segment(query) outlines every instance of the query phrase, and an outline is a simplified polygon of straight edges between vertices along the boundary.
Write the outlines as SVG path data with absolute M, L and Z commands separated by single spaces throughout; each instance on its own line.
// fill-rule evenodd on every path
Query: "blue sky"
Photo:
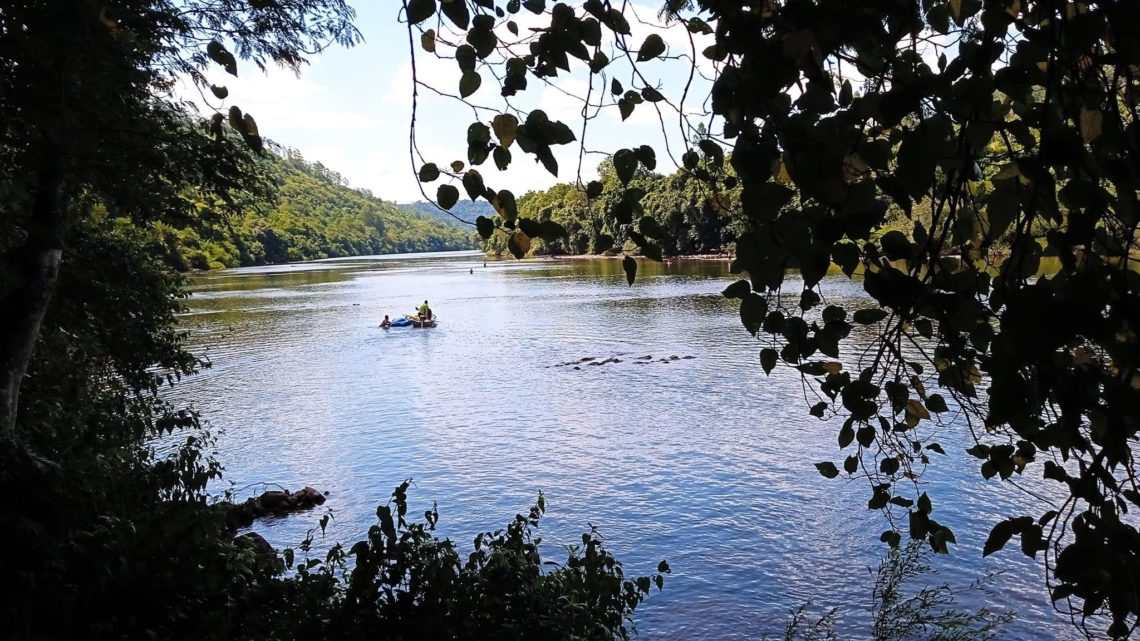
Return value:
M 398 21 L 400 3 L 390 0 L 358 1 L 352 3 L 358 13 L 357 26 L 366 41 L 353 49 L 333 48 L 312 59 L 299 78 L 287 70 L 273 70 L 264 75 L 251 65 L 239 63 L 239 78 L 234 78 L 215 68 L 209 75 L 211 81 L 229 87 L 230 95 L 226 101 L 212 101 L 212 106 L 225 108 L 234 103 L 255 117 L 262 135 L 286 146 L 298 149 L 307 159 L 320 162 L 345 176 L 352 186 L 370 189 L 378 197 L 398 202 L 422 199 L 407 150 L 411 99 L 411 69 L 406 26 Z M 421 92 L 418 143 L 427 160 L 443 166 L 466 155 L 465 131 L 475 117 L 470 108 L 451 100 Z M 623 124 L 615 107 L 608 107 L 589 125 L 587 149 L 611 152 L 621 147 L 646 143 L 656 146 L 660 170 L 669 170 L 672 165 L 665 153 L 657 114 L 644 104 Z M 489 161 L 479 168 L 491 187 L 512 189 L 516 194 L 574 178 L 578 161 L 577 144 L 559 149 L 560 176 L 556 179 L 515 148 L 511 169 L 501 176 Z M 556 86 L 543 87 L 532 78 L 525 97 L 517 105 L 543 108 L 554 118 L 564 120 L 576 133 L 581 130 L 580 104 L 569 96 L 584 96 L 588 77 L 581 72 L 557 79 Z M 420 49 L 416 35 L 417 62 L 421 77 L 454 93 L 459 71 L 454 61 L 438 59 Z M 665 95 L 675 99 L 685 63 L 659 61 L 641 65 L 649 81 L 665 80 Z M 490 75 L 484 73 L 485 83 L 472 99 L 488 106 L 502 104 Z M 660 31 L 673 52 L 689 48 L 688 38 L 681 27 Z M 681 137 L 675 112 L 667 121 L 675 156 L 679 161 Z M 635 20 L 630 45 L 635 50 L 651 28 Z M 581 175 L 592 179 L 600 154 L 587 154 Z M 653 5 L 633 5 L 645 22 L 655 18 Z M 608 89 L 609 79 L 595 78 L 594 98 Z M 629 70 L 613 67 L 627 89 L 631 85 Z M 698 90 L 694 106 L 703 98 Z M 430 185 L 427 193 L 434 194 L 435 184 Z

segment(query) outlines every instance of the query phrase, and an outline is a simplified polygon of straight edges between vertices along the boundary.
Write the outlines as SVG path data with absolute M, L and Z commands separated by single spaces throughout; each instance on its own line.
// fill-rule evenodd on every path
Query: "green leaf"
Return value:
M 531 242 L 530 237 L 521 231 L 515 231 L 508 239 L 508 249 L 515 258 L 520 260 L 525 257 L 530 248 Z
M 633 151 L 629 149 L 621 149 L 614 153 L 612 160 L 616 174 L 619 180 L 624 184 L 628 184 L 633 177 L 638 163 L 637 158 Z
M 564 227 L 558 223 L 551 220 L 546 220 L 541 223 L 540 237 L 547 243 L 553 243 L 560 239 L 567 237 L 567 233 Z
M 833 463 L 829 462 L 822 462 L 814 464 L 816 468 L 820 473 L 821 475 L 829 479 L 835 478 L 839 475 L 839 471 Z
M 244 121 L 242 112 L 240 108 L 235 105 L 229 108 L 228 113 L 228 122 L 233 129 L 241 133 L 244 133 Z
M 527 218 L 520 218 L 517 220 L 518 228 L 521 230 L 531 238 L 539 237 L 541 233 L 541 224 L 539 221 Z
M 656 168 L 656 162 L 655 153 L 651 146 L 645 145 L 641 145 L 634 150 L 634 154 L 637 159 L 647 170 L 652 171 Z
M 634 282 L 637 269 L 636 261 L 631 256 L 625 256 L 622 262 L 622 266 L 625 273 L 627 281 L 630 287 Z
M 485 59 L 494 51 L 495 47 L 498 43 L 498 39 L 493 30 L 494 20 L 491 16 L 481 14 L 474 18 L 474 25 L 471 30 L 467 32 L 467 41 L 475 50 L 477 56 L 481 59 Z M 444 4 L 445 10 L 448 4 Z
M 741 299 L 743 298 L 752 292 L 751 286 L 748 280 L 739 280 L 725 288 L 722 293 L 726 298 L 733 299 Z
M 444 0 L 441 7 L 442 13 L 457 27 L 461 30 L 467 30 L 470 23 L 470 17 L 466 3 L 466 0 L 454 0 L 449 2 Z
M 724 152 L 720 145 L 708 139 L 699 141 L 698 146 L 705 155 L 710 165 L 715 168 L 719 168 L 723 163 Z
M 659 56 L 665 52 L 666 46 L 661 36 L 657 34 L 650 34 L 643 42 L 638 52 L 637 57 L 637 62 L 643 62 Z
M 608 26 L 616 33 L 622 35 L 631 35 L 630 25 L 623 14 L 622 11 L 616 8 L 611 8 L 601 21 Z
M 484 239 L 489 239 L 494 232 L 495 226 L 492 220 L 484 216 L 479 216 L 475 222 L 478 233 Z
M 436 11 L 437 5 L 435 0 L 410 0 L 407 5 L 407 18 L 409 23 L 414 25 L 424 21 L 433 15 Z
M 767 303 L 764 297 L 755 293 L 751 293 L 741 298 L 740 312 L 739 310 L 742 323 L 752 336 L 756 336 L 767 313 Z
M 459 93 L 462 98 L 467 98 L 476 92 L 481 85 L 481 77 L 476 71 L 467 71 L 462 74 L 459 83 Z
M 649 216 L 644 216 L 639 221 L 638 226 L 641 233 L 648 237 L 659 240 L 663 238 L 665 234 L 664 231 L 653 217 Z
M 493 160 L 497 168 L 501 171 L 505 171 L 508 167 L 511 161 L 511 152 L 502 146 L 496 146 L 492 153 Z
M 474 71 L 477 61 L 477 56 L 474 48 L 469 45 L 465 44 L 458 47 L 455 52 L 455 59 L 461 71 L 466 72 Z
M 849 80 L 845 80 L 840 90 L 839 98 L 838 102 L 840 106 L 846 108 L 851 104 L 853 95 L 851 84 Z
M 492 203 L 498 213 L 506 220 L 514 220 L 518 215 L 518 211 L 515 197 L 511 191 L 505 190 L 500 190 L 494 198 Z M 528 236 L 534 237 L 538 235 L 537 231 L 533 234 L 527 232 Z
M 480 122 L 475 122 L 470 125 L 467 132 L 467 139 L 468 145 L 485 145 L 489 143 L 491 134 L 490 129 L 484 124 Z
M 913 257 L 915 248 L 905 234 L 897 230 L 891 230 L 881 238 L 880 243 L 884 253 L 889 260 L 898 260 L 909 259 Z
M 1011 520 L 1007 519 L 1000 522 L 993 527 L 984 545 L 983 552 L 983 558 L 1002 549 L 1010 539 L 1016 532 L 1015 523 Z
M 853 315 L 853 321 L 859 324 L 868 325 L 873 324 L 882 320 L 888 316 L 887 312 L 881 309 L 875 308 L 857 310 Z
M 855 438 L 855 430 L 849 423 L 845 423 L 842 427 L 838 435 L 838 444 L 841 449 L 845 448 L 853 442 Z
M 519 124 L 517 118 L 510 114 L 498 114 L 492 121 L 492 128 L 500 144 L 504 148 L 509 148 L 516 138 Z
M 482 176 L 477 170 L 471 169 L 466 172 L 462 178 L 462 183 L 468 196 L 471 200 L 475 200 L 481 196 L 485 195 L 486 188 Z
M 607 234 L 601 234 L 595 239 L 594 252 L 597 253 L 603 253 L 613 248 L 614 244 L 614 238 Z
M 770 373 L 777 364 L 778 354 L 777 350 L 770 348 L 763 348 L 760 353 L 760 359 L 762 367 L 766 374 L 770 375 Z
M 925 405 L 930 412 L 939 413 L 949 411 L 946 403 L 942 396 L 938 394 L 931 394 L 927 399 Z
M 441 208 L 449 210 L 458 202 L 459 196 L 459 191 L 455 186 L 448 184 L 444 184 L 437 187 L 437 203 Z
M 207 55 L 215 62 L 223 67 L 230 75 L 237 76 L 237 72 L 236 59 L 233 54 L 226 49 L 221 43 L 215 40 L 210 42 L 207 46 Z
M 634 103 L 626 98 L 618 99 L 617 105 L 621 116 L 622 121 L 625 121 L 632 113 L 635 107 Z
M 923 492 L 918 499 L 917 508 L 918 511 L 923 514 L 930 514 L 932 511 L 932 504 L 926 492 Z
M 420 169 L 418 173 L 419 180 L 422 182 L 431 182 L 439 178 L 440 172 L 437 166 L 433 163 L 425 163 Z

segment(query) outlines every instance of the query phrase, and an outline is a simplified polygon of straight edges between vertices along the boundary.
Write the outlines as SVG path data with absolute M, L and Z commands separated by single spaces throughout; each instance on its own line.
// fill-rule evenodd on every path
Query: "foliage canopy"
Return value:
M 223 226 L 274 194 L 268 178 L 283 177 L 281 187 L 318 212 L 313 217 L 335 229 L 349 206 L 360 203 L 372 231 L 405 225 L 366 195 L 330 187 L 317 167 L 286 162 L 275 177 L 260 170 L 265 148 L 254 119 L 234 106 L 204 122 L 171 92 L 180 75 L 222 100 L 227 89 L 205 84 L 201 71 L 213 64 L 236 76 L 239 60 L 297 68 L 330 42 L 356 43 L 351 10 L 341 0 L 199 0 L 102 2 L 7 2 L 0 11 L 0 195 L 0 402 L 0 481 L 10 496 L 0 507 L 0 524 L 8 547 L 0 562 L 12 594 L 0 606 L 0 634 L 7 639 L 270 639 L 440 636 L 454 639 L 555 637 L 607 640 L 627 635 L 631 612 L 670 571 L 663 562 L 651 576 L 628 577 L 593 530 L 558 565 L 542 559 L 535 534 L 544 501 L 500 530 L 482 535 L 465 561 L 451 542 L 435 536 L 435 509 L 420 524 L 407 516 L 406 483 L 377 512 L 377 524 L 363 541 L 317 556 L 311 537 L 295 550 L 277 551 L 235 534 L 233 507 L 207 491 L 223 469 L 211 456 L 212 440 L 194 411 L 171 404 L 161 391 L 204 365 L 188 352 L 176 319 L 185 290 L 153 246 L 155 228 L 194 224 L 210 213 Z
M 1044 555 L 1052 599 L 1079 620 L 1106 612 L 1110 637 L 1130 635 L 1140 611 L 1140 537 L 1134 516 L 1140 496 L 1133 453 L 1140 427 L 1140 275 L 1136 268 L 1140 199 L 1140 4 L 1134 1 L 946 0 L 855 2 L 848 0 L 667 0 L 653 26 L 629 4 L 590 0 L 580 3 L 405 0 L 411 56 L 453 58 L 462 73 L 458 89 L 436 88 L 475 111 L 465 139 L 467 165 L 420 174 L 421 181 L 450 180 L 495 206 L 498 215 L 478 222 L 481 235 L 501 234 L 519 256 L 536 235 L 550 242 L 564 231 L 521 216 L 512 193 L 486 184 L 477 167 L 490 160 L 504 170 L 522 153 L 558 175 L 556 149 L 578 142 L 580 159 L 589 122 L 607 110 L 624 120 L 639 109 L 656 111 L 666 141 L 685 140 L 677 165 L 704 184 L 709 200 L 738 187 L 746 229 L 737 240 L 733 271 L 746 277 L 724 291 L 739 301 L 742 324 L 763 343 L 761 366 L 795 368 L 807 381 L 812 415 L 837 418 L 839 446 L 850 453 L 843 463 L 819 462 L 823 476 L 860 475 L 869 480 L 869 509 L 884 511 L 892 525 L 881 539 L 898 547 L 901 530 L 945 553 L 955 534 L 934 519 L 934 499 L 921 489 L 922 473 L 946 452 L 933 436 L 946 419 L 971 431 L 980 474 L 1036 487 L 1040 510 L 996 523 L 985 547 L 989 555 L 1017 536 L 1025 555 Z M 642 225 L 643 191 L 636 186 L 637 171 L 655 171 L 659 156 L 651 146 L 609 150 L 622 191 L 605 204 L 602 224 L 618 246 L 628 240 L 650 258 L 662 255 L 652 230 Z M 551 86 L 573 72 L 587 79 L 580 132 L 523 103 L 528 87 Z M 872 306 L 857 310 L 825 305 L 820 284 L 832 264 L 862 283 Z M 875 330 L 871 346 L 847 347 L 855 325 Z M 458 189 L 446 183 L 437 190 L 444 209 L 456 201 Z M 665 60 L 679 61 L 687 73 L 656 76 Z M 603 195 L 599 182 L 579 186 L 587 200 Z M 637 262 L 628 255 L 623 261 L 632 284 Z M 887 230 L 901 212 L 908 222 Z

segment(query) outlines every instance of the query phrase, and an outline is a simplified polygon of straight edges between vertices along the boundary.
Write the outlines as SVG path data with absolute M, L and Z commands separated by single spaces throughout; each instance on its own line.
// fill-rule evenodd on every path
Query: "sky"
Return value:
M 407 202 L 423 199 L 408 151 L 408 137 L 411 112 L 412 70 L 407 28 L 400 20 L 400 3 L 389 0 L 355 0 L 356 24 L 365 41 L 353 48 L 334 47 L 312 58 L 299 77 L 284 68 L 261 73 L 254 65 L 240 61 L 237 79 L 214 67 L 207 75 L 211 82 L 228 87 L 230 96 L 222 102 L 210 97 L 207 105 L 191 87 L 182 89 L 206 111 L 235 104 L 255 118 L 262 136 L 299 151 L 307 160 L 318 161 L 344 176 L 353 187 L 368 189 L 384 200 Z M 421 90 L 416 143 L 425 160 L 443 167 L 455 160 L 466 160 L 466 129 L 476 117 L 468 106 Z M 675 164 L 666 156 L 659 117 L 646 102 L 623 124 L 616 106 L 607 106 L 588 128 L 586 149 L 601 152 L 647 143 L 657 148 L 658 171 L 669 171 Z M 479 167 L 490 187 L 512 189 L 516 194 L 575 179 L 579 156 L 578 144 L 555 148 L 560 167 L 557 179 L 514 146 L 514 159 L 506 175 L 499 174 L 490 161 Z M 532 77 L 527 92 L 514 103 L 525 108 L 541 107 L 554 119 L 563 120 L 579 135 L 582 123 L 580 97 L 586 93 L 588 76 L 580 72 L 556 79 L 553 86 L 544 86 Z M 439 59 L 419 48 L 418 31 L 415 38 L 418 72 L 421 79 L 456 94 L 459 71 L 454 59 Z M 640 66 L 647 80 L 663 83 L 663 93 L 676 102 L 690 65 L 675 60 L 650 62 Z M 633 33 L 629 45 L 634 51 L 651 31 L 659 32 L 673 53 L 691 49 L 687 33 L 680 25 L 662 31 L 632 18 Z M 503 106 L 493 79 L 485 72 L 483 87 L 471 98 L 486 106 Z M 674 156 L 679 162 L 684 139 L 674 112 L 666 121 Z M 589 153 L 583 158 L 582 179 L 593 179 L 601 154 Z M 655 20 L 655 6 L 633 4 L 634 11 L 644 22 Z M 631 85 L 630 68 L 615 64 L 614 69 L 627 90 Z M 594 95 L 608 95 L 609 79 L 594 78 Z M 688 98 L 695 110 L 708 89 L 698 79 L 696 97 Z M 515 17 L 525 31 L 528 16 L 525 10 Z M 480 121 L 490 122 L 491 112 L 479 113 Z M 436 184 L 425 185 L 428 195 L 434 195 Z M 571 58 L 573 67 L 586 68 Z M 708 45 L 697 42 L 697 51 Z

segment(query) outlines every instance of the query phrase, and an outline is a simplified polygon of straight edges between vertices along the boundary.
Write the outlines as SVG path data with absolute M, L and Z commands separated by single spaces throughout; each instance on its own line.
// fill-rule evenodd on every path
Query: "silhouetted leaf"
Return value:
M 449 209 L 457 203 L 459 198 L 459 192 L 457 188 L 452 185 L 444 184 L 437 187 L 437 202 L 442 209 Z

